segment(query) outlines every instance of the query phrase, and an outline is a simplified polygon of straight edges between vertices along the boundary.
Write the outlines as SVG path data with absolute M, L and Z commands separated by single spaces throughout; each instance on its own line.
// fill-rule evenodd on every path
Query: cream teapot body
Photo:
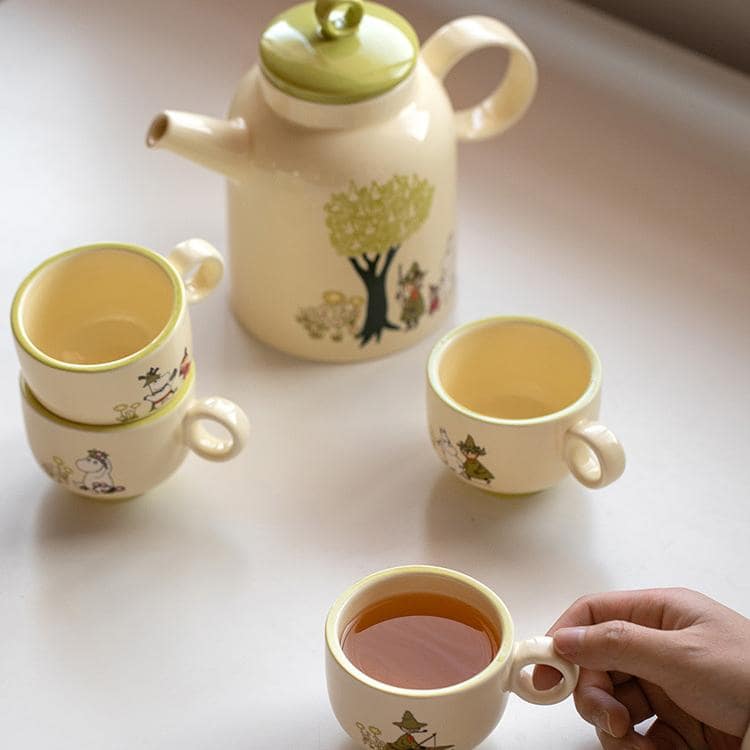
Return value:
M 451 22 L 429 40 L 406 77 L 381 95 L 349 103 L 321 103 L 290 94 L 271 81 L 262 66 L 255 66 L 242 78 L 225 121 L 169 110 L 156 117 L 149 130 L 148 145 L 165 147 L 227 175 L 232 310 L 242 325 L 260 340 L 296 356 L 325 361 L 350 361 L 382 356 L 410 345 L 435 330 L 449 309 L 453 297 L 457 139 L 476 140 L 501 132 L 520 117 L 533 96 L 537 76 L 531 55 L 515 34 L 494 18 L 474 17 Z M 464 55 L 485 46 L 504 46 L 510 50 L 510 64 L 500 87 L 472 111 L 455 113 L 440 79 Z
M 453 236 L 455 224 L 456 152 L 452 110 L 448 98 L 421 63 L 409 79 L 379 98 L 379 111 L 369 102 L 336 106 L 336 128 L 325 123 L 328 105 L 311 104 L 277 93 L 257 68 L 243 80 L 231 113 L 247 112 L 253 125 L 253 155 L 243 182 L 229 184 L 230 245 L 232 274 L 231 307 L 240 322 L 259 339 L 305 358 L 343 361 L 381 356 L 407 346 L 436 328 L 451 303 L 453 282 Z M 377 226 L 387 213 L 407 213 L 385 232 Z

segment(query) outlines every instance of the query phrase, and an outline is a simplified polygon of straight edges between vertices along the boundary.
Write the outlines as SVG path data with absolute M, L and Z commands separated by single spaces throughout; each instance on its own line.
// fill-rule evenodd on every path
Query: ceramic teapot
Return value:
M 294 6 L 274 19 L 260 37 L 260 61 L 241 80 L 226 119 L 166 110 L 155 117 L 147 133 L 147 146 L 169 149 L 228 177 L 231 308 L 241 324 L 262 341 L 294 355 L 315 360 L 346 361 L 374 358 L 404 348 L 435 330 L 449 308 L 453 289 L 457 141 L 474 141 L 497 135 L 518 121 L 534 97 L 537 76 L 533 56 L 514 32 L 496 19 L 478 16 L 456 19 L 437 31 L 421 49 L 411 24 L 394 11 L 373 2 L 322 0 Z M 507 70 L 496 90 L 474 108 L 455 112 L 441 81 L 454 65 L 471 52 L 494 45 L 509 50 Z

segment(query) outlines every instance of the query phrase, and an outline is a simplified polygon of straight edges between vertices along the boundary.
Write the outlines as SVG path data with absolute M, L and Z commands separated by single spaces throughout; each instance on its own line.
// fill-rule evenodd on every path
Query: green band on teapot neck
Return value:
M 272 84 L 284 92 L 300 99 L 325 104 L 348 104 L 375 97 L 392 89 L 407 77 L 414 68 L 419 52 L 419 41 L 411 25 L 396 12 L 374 2 L 324 2 L 327 30 L 322 27 L 315 10 L 321 11 L 321 2 L 308 2 L 292 7 L 274 19 L 260 38 L 260 61 L 263 72 Z M 359 19 L 359 11 L 351 12 L 354 6 L 364 6 L 364 15 Z

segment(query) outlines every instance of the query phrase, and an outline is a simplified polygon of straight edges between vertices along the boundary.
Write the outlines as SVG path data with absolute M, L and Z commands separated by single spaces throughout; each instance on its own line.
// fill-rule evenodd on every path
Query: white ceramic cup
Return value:
M 427 364 L 427 416 L 432 443 L 439 457 L 462 481 L 490 492 L 514 494 L 530 493 L 551 486 L 570 473 L 588 488 L 600 488 L 616 480 L 624 471 L 626 454 L 614 434 L 598 420 L 602 378 L 600 361 L 594 349 L 576 333 L 554 323 L 529 317 L 495 317 L 464 324 L 445 335 L 433 348 Z
M 72 421 L 89 424 L 114 424 L 143 418 L 164 407 L 182 386 L 191 366 L 192 342 L 188 304 L 202 299 L 220 282 L 224 264 L 217 250 L 204 240 L 192 239 L 179 244 L 166 259 L 147 248 L 117 243 L 99 243 L 73 249 L 51 257 L 31 272 L 21 284 L 12 303 L 12 326 L 23 376 L 38 400 L 55 414 Z
M 403 734 L 412 734 L 418 743 L 430 740 L 425 746 L 452 746 L 461 750 L 471 750 L 489 735 L 502 718 L 510 691 L 532 703 L 549 704 L 561 701 L 574 690 L 578 677 L 578 668 L 555 653 L 551 638 L 539 637 L 516 642 L 511 614 L 499 597 L 487 587 L 465 574 L 435 566 L 415 565 L 387 569 L 364 578 L 341 595 L 331 608 L 325 624 L 327 687 L 332 708 L 343 729 L 355 740 L 371 750 L 384 750 L 391 745 L 409 747 L 407 739 L 398 744 Z M 438 593 L 455 598 L 478 609 L 489 621 L 500 636 L 500 648 L 490 664 L 477 674 L 458 684 L 430 690 L 400 688 L 374 679 L 358 669 L 344 653 L 340 640 L 348 624 L 364 609 L 391 596 L 410 593 Z M 537 690 L 524 668 L 534 664 L 548 664 L 561 672 L 562 680 L 550 690 Z
M 210 461 L 224 461 L 236 456 L 246 444 L 249 432 L 248 420 L 242 409 L 232 402 L 220 397 L 194 398 L 194 369 L 188 375 L 184 386 L 165 406 L 147 418 L 118 425 L 88 425 L 67 421 L 50 412 L 37 400 L 28 385 L 21 379 L 22 406 L 28 441 L 34 457 L 50 478 L 74 493 L 99 500 L 116 501 L 140 495 L 164 481 L 177 470 L 190 450 Z M 220 438 L 206 430 L 203 420 L 214 422 L 226 430 L 228 437 Z

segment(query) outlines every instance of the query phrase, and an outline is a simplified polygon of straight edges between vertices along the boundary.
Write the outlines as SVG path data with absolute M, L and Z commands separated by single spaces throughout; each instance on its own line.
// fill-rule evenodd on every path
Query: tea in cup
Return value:
M 490 734 L 502 717 L 510 691 L 533 703 L 546 704 L 560 702 L 575 689 L 579 668 L 555 654 L 551 638 L 534 638 L 516 643 L 511 615 L 499 597 L 484 585 L 462 573 L 426 564 L 387 569 L 362 579 L 340 596 L 329 612 L 325 625 L 327 686 L 332 709 L 345 732 L 366 747 L 411 747 L 415 745 L 474 748 Z M 525 667 L 542 663 L 560 670 L 563 679 L 549 690 L 536 690 Z
M 176 471 L 191 450 L 203 458 L 213 461 L 224 461 L 236 456 L 246 444 L 249 432 L 248 420 L 242 409 L 229 400 L 218 397 L 198 399 L 194 397 L 195 374 L 193 369 L 187 374 L 184 384 L 169 403 L 146 418 L 116 425 L 90 425 L 71 422 L 52 413 L 41 404 L 26 382 L 21 378 L 22 407 L 29 445 L 38 463 L 52 480 L 74 493 L 97 500 L 116 501 L 140 495 L 164 481 Z M 204 420 L 216 423 L 226 431 L 227 436 L 220 439 L 203 426 Z
M 203 298 L 220 282 L 224 264 L 217 250 L 204 240 L 192 239 L 179 244 L 166 259 L 147 248 L 118 243 L 100 243 L 72 249 L 48 259 L 29 274 L 17 290 L 12 307 L 12 326 L 23 377 L 38 401 L 56 415 L 80 424 L 115 424 L 143 418 L 163 408 L 183 384 L 192 362 L 192 335 L 187 305 Z
M 535 492 L 555 484 L 570 473 L 588 488 L 600 488 L 616 480 L 625 469 L 625 452 L 614 434 L 598 420 L 601 393 L 602 369 L 597 353 L 582 337 L 558 324 L 529 317 L 495 317 L 464 324 L 445 335 L 433 348 L 427 364 L 427 412 L 430 435 L 439 458 L 464 482 L 490 492 L 516 494 Z

